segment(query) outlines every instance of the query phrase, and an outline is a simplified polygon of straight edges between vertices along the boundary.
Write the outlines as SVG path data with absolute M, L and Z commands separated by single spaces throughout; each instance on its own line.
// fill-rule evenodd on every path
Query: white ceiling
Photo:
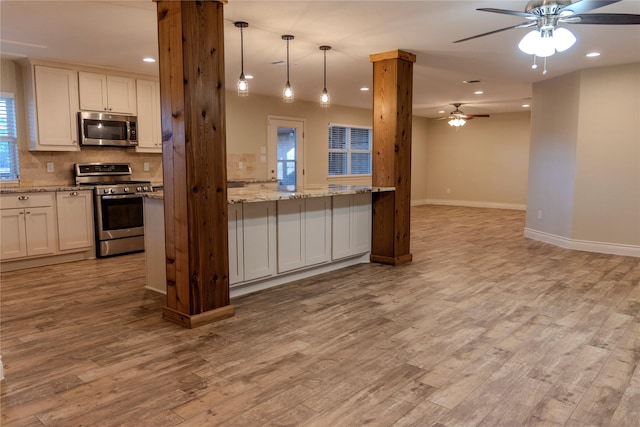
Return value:
M 250 26 L 244 32 L 245 56 L 245 74 L 256 75 L 250 82 L 250 93 L 279 96 L 286 79 L 286 67 L 272 64 L 286 59 L 286 44 L 280 36 L 291 33 L 296 38 L 290 42 L 291 82 L 297 99 L 318 100 L 322 87 L 322 54 L 319 45 L 330 45 L 334 48 L 327 53 L 328 90 L 333 104 L 371 108 L 371 94 L 358 89 L 372 84 L 372 67 L 369 54 L 401 48 L 417 55 L 414 67 L 414 114 L 429 117 L 439 117 L 438 110 L 452 111 L 452 102 L 466 103 L 461 109 L 468 114 L 478 114 L 519 111 L 524 101 L 530 98 L 532 83 L 580 69 L 640 61 L 640 25 L 566 25 L 579 39 L 569 51 L 549 57 L 548 73 L 543 76 L 541 62 L 537 70 L 531 70 L 532 57 L 517 50 L 517 43 L 529 29 L 515 29 L 457 44 L 451 41 L 521 23 L 524 19 L 514 16 L 475 11 L 482 6 L 523 11 L 527 1 L 255 1 L 230 0 L 225 7 L 225 47 L 227 87 L 234 89 L 240 70 L 240 34 L 233 21 L 247 21 Z M 34 57 L 158 75 L 157 65 L 141 62 L 143 56 L 157 56 L 156 4 L 149 0 L 109 1 L 21 1 L 1 0 L 0 5 L 0 51 L 4 57 Z M 640 13 L 640 0 L 626 0 L 596 10 L 592 13 Z M 593 49 L 602 53 L 599 58 L 586 58 L 585 54 Z M 482 80 L 479 84 L 464 84 L 462 80 Z M 479 89 L 484 91 L 484 95 L 473 95 Z

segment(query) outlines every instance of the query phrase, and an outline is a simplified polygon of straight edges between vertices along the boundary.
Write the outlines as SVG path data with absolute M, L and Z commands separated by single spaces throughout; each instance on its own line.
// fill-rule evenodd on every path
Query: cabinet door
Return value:
M 37 145 L 30 149 L 55 150 L 78 150 L 77 136 L 78 86 L 77 75 L 75 71 L 63 69 L 39 66 L 35 66 L 35 94 L 37 109 L 38 135 Z
M 162 153 L 160 109 L 159 90 L 159 83 L 154 81 L 140 80 L 136 80 L 138 140 L 137 152 L 149 152 Z
M 307 266 L 321 263 L 329 261 L 331 257 L 331 197 L 320 197 L 318 198 L 309 198 L 305 200 L 305 253 Z
M 26 235 L 25 228 L 24 209 L 2 209 L 0 213 L 0 259 L 5 260 L 27 256 Z
M 353 216 L 352 237 L 353 241 L 352 246 L 353 254 L 360 254 L 368 252 L 371 250 L 371 222 L 372 210 L 371 193 L 362 193 L 353 195 L 354 200 L 353 207 Z
M 93 73 L 81 72 L 78 73 L 79 83 L 80 109 L 94 111 L 108 111 L 107 83 L 106 75 Z
M 33 207 L 25 209 L 26 236 L 27 246 L 27 256 L 51 254 L 56 251 L 55 239 L 56 239 L 54 207 Z
M 276 202 L 257 202 L 243 204 L 243 218 L 244 234 L 243 238 L 244 258 L 244 277 L 245 281 L 271 276 L 275 273 L 276 259 Z
M 332 259 L 337 259 L 352 255 L 351 221 L 353 202 L 353 198 L 351 195 L 333 196 L 332 231 Z
M 278 272 L 280 273 L 300 268 L 305 266 L 305 199 L 289 199 L 277 201 L 277 232 Z
M 91 191 L 71 191 L 69 192 L 58 192 L 56 196 L 59 250 L 63 251 L 92 248 L 94 241 L 93 197 Z
M 243 238 L 243 221 L 242 217 L 243 211 L 243 204 L 228 204 L 228 235 L 229 257 L 229 284 L 231 285 L 244 281 L 244 271 Z
M 115 76 L 107 76 L 107 96 L 108 110 L 109 112 L 133 115 L 136 115 L 136 92 L 134 79 L 125 77 Z

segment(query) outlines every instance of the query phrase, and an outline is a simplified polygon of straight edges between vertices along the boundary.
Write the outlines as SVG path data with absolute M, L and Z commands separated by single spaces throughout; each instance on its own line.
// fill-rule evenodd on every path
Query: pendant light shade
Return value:
M 243 43 L 243 29 L 249 26 L 247 22 L 239 21 L 233 24 L 238 28 L 240 28 L 241 44 L 241 71 L 239 79 L 237 85 L 238 92 L 238 96 L 242 96 L 243 97 L 248 96 L 249 92 L 248 91 L 248 83 L 246 79 L 244 74 Z
M 293 89 L 291 88 L 290 79 L 289 66 L 290 68 L 289 55 L 289 41 L 294 39 L 294 35 L 282 35 L 282 39 L 286 41 L 286 47 L 287 57 L 286 62 L 287 74 L 287 78 L 285 86 L 283 90 L 283 101 L 286 103 L 292 103 L 294 99 Z
M 464 126 L 464 125 L 466 122 L 466 120 L 462 118 L 460 118 L 454 117 L 448 121 L 448 124 L 453 127 L 459 127 Z
M 326 52 L 331 49 L 331 46 L 322 45 L 318 48 L 323 51 L 324 58 L 323 89 L 320 100 L 322 107 L 329 107 L 330 103 L 330 98 L 326 86 L 326 74 L 327 76 L 326 67 Z

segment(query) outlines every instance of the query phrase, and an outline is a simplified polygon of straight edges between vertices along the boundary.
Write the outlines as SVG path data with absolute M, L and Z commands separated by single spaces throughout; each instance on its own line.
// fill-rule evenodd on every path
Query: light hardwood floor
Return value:
M 1 351 L 6 377 L 1 386 L 1 426 L 332 426 L 639 426 L 640 408 L 640 259 L 565 250 L 523 238 L 524 213 L 518 211 L 422 206 L 412 210 L 412 250 L 414 262 L 405 266 L 361 265 L 235 299 L 236 317 L 189 331 L 161 319 L 162 297 L 144 289 L 144 255 L 138 254 L 7 273 L 1 275 Z

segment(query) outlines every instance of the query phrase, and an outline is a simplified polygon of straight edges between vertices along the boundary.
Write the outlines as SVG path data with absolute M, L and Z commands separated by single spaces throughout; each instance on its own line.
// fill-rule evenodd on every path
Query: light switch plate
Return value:
M 46 165 L 47 172 L 51 173 L 54 172 L 54 163 L 52 162 L 47 162 Z
M 146 173 L 147 172 L 151 169 L 150 168 L 149 162 L 144 162 L 143 165 L 143 169 Z

